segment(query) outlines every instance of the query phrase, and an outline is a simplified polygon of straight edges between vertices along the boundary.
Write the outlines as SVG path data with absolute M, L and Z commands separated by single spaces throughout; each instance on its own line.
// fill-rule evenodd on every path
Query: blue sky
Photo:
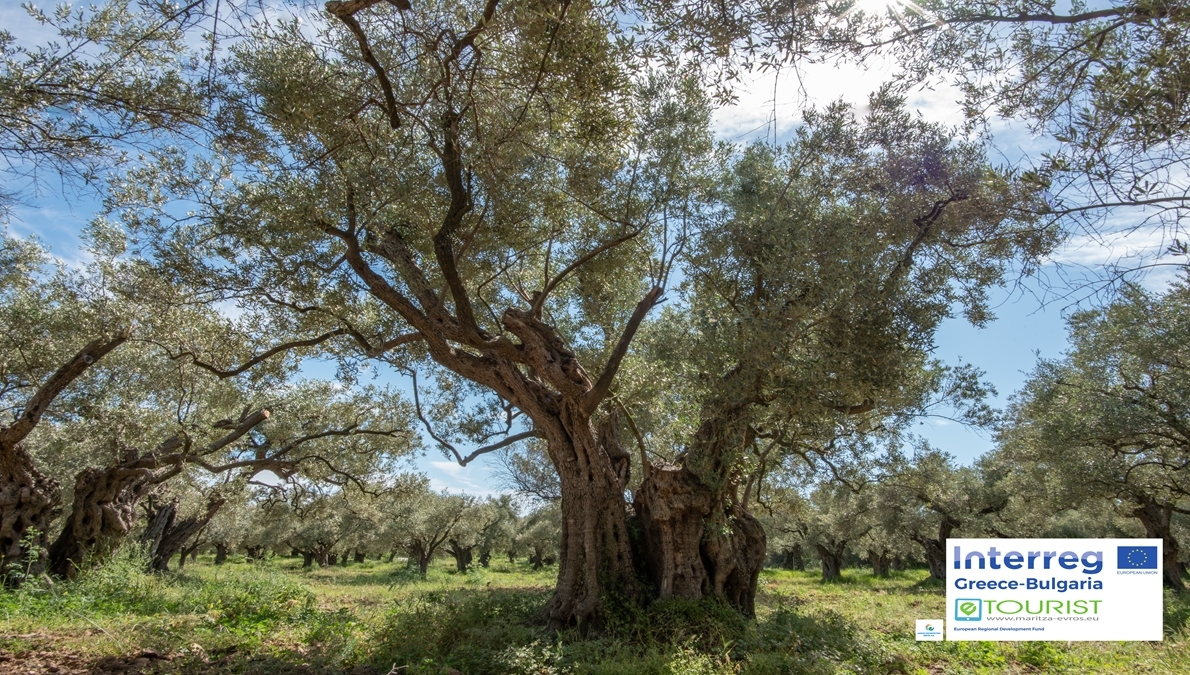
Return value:
M 993 404 L 1002 407 L 1010 395 L 1020 387 L 1039 357 L 1057 358 L 1066 348 L 1064 313 L 1072 309 L 1068 302 L 1047 296 L 1038 282 L 1026 280 L 1021 287 L 996 293 L 993 300 L 997 320 L 980 330 L 959 319 L 948 320 L 937 334 L 937 357 L 948 363 L 967 362 L 981 368 L 999 393 Z M 738 104 L 716 112 L 715 125 L 718 138 L 735 143 L 786 139 L 798 123 L 805 105 L 821 105 L 841 97 L 863 111 L 869 94 L 891 73 L 889 66 L 879 65 L 865 69 L 820 65 L 778 74 L 770 73 L 740 85 Z M 71 264 L 86 265 L 87 259 L 79 250 L 78 233 L 98 207 L 93 196 L 64 195 L 50 179 L 41 191 L 16 208 L 8 229 L 18 235 L 37 234 L 58 257 Z M 498 490 L 494 475 L 496 459 L 484 456 L 464 469 L 432 448 L 417 463 L 437 487 L 476 494 Z M 993 446 L 990 435 L 941 419 L 922 423 L 916 430 L 931 443 L 967 463 Z M 1137 235 L 1108 247 L 1081 237 L 1054 256 L 1057 261 L 1093 268 L 1125 250 L 1150 251 L 1162 244 Z M 928 120 L 957 125 L 962 121 L 956 90 L 939 82 L 930 88 L 915 91 L 908 102 Z M 1012 165 L 1028 154 L 1039 152 L 1041 144 L 1018 125 L 997 124 L 991 154 L 995 161 Z M 6 3 L 0 10 L 0 21 L 23 39 L 36 40 L 44 36 L 44 28 L 30 24 L 22 10 Z M 1151 276 L 1146 285 L 1161 287 L 1164 278 Z M 333 375 L 333 368 L 328 374 L 315 367 L 311 374 Z M 393 383 L 407 391 L 408 384 Z M 1053 275 L 1053 267 L 1042 271 Z

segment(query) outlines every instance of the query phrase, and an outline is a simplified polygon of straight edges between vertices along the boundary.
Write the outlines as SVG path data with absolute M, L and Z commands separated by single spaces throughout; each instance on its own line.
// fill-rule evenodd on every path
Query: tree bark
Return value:
M 891 570 L 891 556 L 887 550 L 868 549 L 868 553 L 869 561 L 873 569 L 873 575 L 883 577 L 889 577 Z
M 822 577 L 824 581 L 833 581 L 841 578 L 841 572 L 844 566 L 844 558 L 846 546 L 846 541 L 840 542 L 830 542 L 830 547 L 821 543 L 816 544 L 816 549 L 819 555 L 822 569 Z
M 479 560 L 481 567 L 486 568 L 490 567 L 490 562 L 492 557 L 491 548 L 481 548 L 480 551 Z
M 44 551 L 48 544 L 48 532 L 58 512 L 61 500 L 59 486 L 55 480 L 40 473 L 35 467 L 31 458 L 19 442 L 12 447 L 0 447 L 0 576 L 6 585 L 15 586 L 27 575 L 37 576 L 45 566 Z
M 931 579 L 945 582 L 947 578 L 945 544 L 951 533 L 960 525 L 960 521 L 950 516 L 944 514 L 939 525 L 939 533 L 936 539 L 913 534 L 909 537 L 923 547 Z
M 7 585 L 17 585 L 24 574 L 38 574 L 46 563 L 40 552 L 47 546 L 50 527 L 59 513 L 60 491 L 58 482 L 40 473 L 21 443 L 38 424 L 46 410 L 62 391 L 98 361 L 130 338 L 131 332 L 126 328 L 110 338 L 99 338 L 91 341 L 43 382 L 26 403 L 19 416 L 7 425 L 0 425 L 0 576 Z M 17 565 L 20 574 L 8 574 L 12 565 Z M 26 560 L 30 551 L 38 552 L 36 559 Z
M 458 572 L 466 572 L 469 565 L 471 564 L 473 556 L 472 552 L 474 547 L 461 545 L 457 541 L 452 539 L 449 543 L 450 545 L 448 550 L 454 558 L 456 562 L 456 567 Z
M 223 543 L 216 543 L 215 546 L 216 553 L 214 561 L 214 564 L 221 565 L 226 562 L 228 555 L 228 546 Z
M 1166 586 L 1180 593 L 1187 589 L 1182 578 L 1183 567 L 1179 560 L 1180 546 L 1172 531 L 1172 519 L 1174 511 L 1172 505 L 1159 503 L 1146 494 L 1138 499 L 1138 505 L 1133 512 L 1134 517 L 1138 518 L 1145 528 L 1147 538 L 1160 538 L 1163 542 L 1163 558 L 1162 562 L 1164 582 Z
M 354 563 L 361 563 L 365 562 L 366 558 L 366 554 L 364 552 L 356 551 L 354 554 Z
M 766 544 L 765 533 L 758 520 L 730 498 L 728 492 L 731 463 L 724 458 L 742 440 L 745 427 L 740 407 L 719 414 L 707 415 L 688 449 L 684 466 L 650 465 L 633 502 L 642 534 L 644 564 L 654 589 L 661 598 L 677 597 L 691 599 L 714 597 L 726 602 L 748 616 L 755 616 L 754 604 L 759 574 L 763 566 Z M 690 469 L 690 464 L 698 467 L 698 473 Z
M 303 568 L 308 568 L 312 567 L 315 559 L 314 553 L 306 551 L 302 551 L 303 559 Z
M 167 571 L 170 558 L 183 549 L 189 540 L 203 530 L 220 509 L 227 501 L 217 495 L 212 495 L 208 500 L 206 511 L 200 515 L 191 516 L 180 521 L 175 521 L 176 509 L 176 500 L 167 507 L 174 513 L 169 516 L 167 525 L 157 537 L 156 542 L 149 546 L 153 551 L 149 568 L 154 571 Z
M 805 572 L 805 561 L 801 544 L 794 544 L 789 551 L 793 567 L 792 568 L 798 571 Z
M 51 572 L 65 578 L 73 578 L 87 559 L 97 562 L 117 548 L 136 521 L 136 506 L 152 487 L 149 480 L 152 474 L 150 469 L 117 466 L 105 469 L 87 468 L 77 474 L 71 511 L 62 531 L 51 547 L 49 553 Z

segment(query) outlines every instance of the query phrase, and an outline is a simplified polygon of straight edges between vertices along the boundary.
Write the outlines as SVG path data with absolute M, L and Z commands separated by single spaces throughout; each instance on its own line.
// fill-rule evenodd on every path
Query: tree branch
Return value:
M 87 344 L 71 359 L 46 380 L 27 402 L 21 416 L 9 426 L 0 428 L 0 446 L 6 450 L 13 447 L 31 433 L 48 407 L 61 392 L 65 388 L 106 355 L 125 342 L 131 337 L 131 329 L 125 328 L 109 339 L 98 338 Z
M 602 373 L 594 386 L 584 397 L 581 407 L 589 414 L 593 413 L 598 406 L 607 395 L 616 374 L 635 334 L 649 311 L 658 304 L 664 291 L 659 287 L 653 287 L 638 304 L 620 337 L 619 341 Z

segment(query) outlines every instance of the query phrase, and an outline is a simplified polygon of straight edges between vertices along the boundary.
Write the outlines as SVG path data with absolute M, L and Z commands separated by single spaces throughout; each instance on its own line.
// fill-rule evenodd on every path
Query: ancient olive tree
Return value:
M 12 416 L 0 424 L 0 574 L 30 554 L 44 548 L 61 501 L 58 480 L 37 464 L 27 445 L 46 416 L 56 413 L 55 402 L 110 353 L 128 341 L 131 327 L 122 313 L 80 289 L 79 277 L 61 269 L 47 268 L 49 261 L 44 251 L 33 242 L 4 236 L 0 241 L 0 326 L 0 403 Z
M 221 76 L 226 97 L 213 153 L 160 152 L 156 161 L 131 172 L 111 202 L 147 260 L 215 298 L 232 302 L 262 330 L 260 343 L 237 359 L 296 346 L 322 349 L 354 373 L 365 360 L 414 373 L 466 406 L 455 438 L 434 438 L 461 463 L 530 438 L 539 439 L 559 480 L 562 522 L 558 586 L 546 613 L 554 627 L 599 620 L 605 594 L 642 599 L 637 565 L 660 596 L 718 597 L 750 613 L 764 548 L 762 528 L 733 495 L 743 447 L 760 419 L 828 420 L 905 405 L 901 379 L 924 368 L 934 329 L 957 302 L 977 321 L 984 320 L 983 290 L 1003 277 L 1012 260 L 1045 252 L 1050 234 L 1011 216 L 1029 193 L 989 168 L 979 150 L 901 112 L 897 100 L 878 96 L 864 121 L 839 105 L 812 117 L 790 148 L 715 152 L 709 136 L 710 110 L 697 83 L 686 76 L 629 70 L 634 57 L 607 7 L 569 2 L 530 4 L 443 2 L 403 9 L 377 2 L 333 2 L 307 26 L 263 21 L 242 37 Z M 688 410 L 683 460 L 670 464 L 644 459 L 639 485 L 631 478 L 627 406 L 608 400 L 633 342 L 677 264 L 691 281 L 689 298 L 675 309 L 670 352 L 691 354 L 692 384 L 679 391 Z M 642 536 L 634 542 L 624 493 L 632 487 Z M 195 352 L 195 359 L 222 370 L 235 356 Z M 647 378 L 652 364 L 642 359 L 637 381 Z M 174 217 L 186 202 L 194 217 Z
M 1003 452 L 1016 464 L 1031 466 L 1053 478 L 1068 508 L 1090 501 L 1112 500 L 1142 525 L 1146 536 L 1163 540 L 1165 583 L 1172 588 L 1184 589 L 1181 543 L 1174 534 L 1176 515 L 1190 513 L 1190 429 L 1186 428 L 1190 402 L 1190 384 L 1184 354 L 1190 331 L 1190 288 L 1183 279 L 1162 295 L 1131 287 L 1107 308 L 1077 313 L 1070 319 L 1071 350 L 1063 359 L 1039 363 L 1013 405 L 999 441 Z
M 997 534 L 995 523 L 985 524 L 987 519 L 1004 510 L 1008 503 L 1008 496 L 977 467 L 956 466 L 952 456 L 926 447 L 908 458 L 898 457 L 884 468 L 885 475 L 876 487 L 876 509 L 879 526 L 889 533 L 894 533 L 919 545 L 929 568 L 931 578 L 946 581 L 946 539 L 960 534 L 970 537 Z

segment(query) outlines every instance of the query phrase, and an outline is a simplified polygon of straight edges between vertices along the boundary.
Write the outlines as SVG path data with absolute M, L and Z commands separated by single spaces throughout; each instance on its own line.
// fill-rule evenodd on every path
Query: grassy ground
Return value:
M 621 608 L 597 637 L 546 636 L 531 618 L 547 599 L 554 572 L 494 560 L 491 568 L 458 574 L 442 561 L 423 581 L 400 564 L 373 562 L 326 569 L 302 570 L 298 559 L 274 559 L 260 565 L 237 560 L 218 567 L 203 558 L 181 572 L 156 577 L 139 573 L 138 560 L 126 557 L 75 582 L 0 594 L 0 673 L 246 673 L 372 674 L 506 673 L 530 675 L 639 674 L 922 673 L 1190 673 L 1190 601 L 1166 596 L 1166 640 L 1161 643 L 916 643 L 913 637 L 913 619 L 943 617 L 944 591 L 918 570 L 880 579 L 852 569 L 841 583 L 821 584 L 816 574 L 767 570 L 762 577 L 757 620 L 751 623 L 712 603 L 659 602 L 645 610 Z

